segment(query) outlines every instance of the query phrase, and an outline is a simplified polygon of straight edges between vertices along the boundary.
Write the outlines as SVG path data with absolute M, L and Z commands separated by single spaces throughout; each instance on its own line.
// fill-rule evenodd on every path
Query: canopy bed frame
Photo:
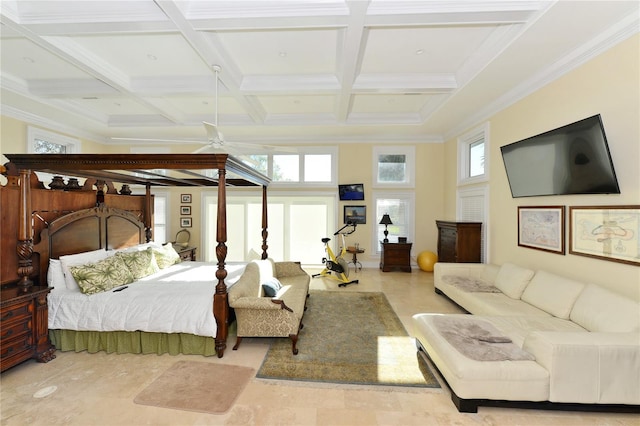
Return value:
M 153 240 L 153 200 L 150 187 L 197 187 L 216 186 L 218 198 L 216 232 L 216 247 L 217 269 L 211 283 L 216 281 L 213 305 L 213 313 L 217 327 L 215 342 L 215 351 L 218 357 L 223 357 L 230 323 L 226 278 L 227 235 L 226 186 L 254 186 L 262 188 L 263 205 L 262 214 L 262 258 L 267 259 L 267 187 L 271 180 L 237 158 L 224 154 L 4 154 L 10 160 L 3 168 L 8 183 L 1 189 L 0 205 L 2 209 L 2 241 L 0 249 L 2 268 L 1 285 L 13 285 L 26 294 L 33 285 L 46 286 L 49 259 L 99 248 L 115 249 Z M 55 175 L 48 190 L 39 181 L 35 171 L 45 172 Z M 145 195 L 131 195 L 130 185 L 144 185 Z M 78 183 L 77 177 L 86 179 L 82 188 Z M 119 193 L 112 182 L 123 184 Z M 69 176 L 66 184 L 62 176 Z M 73 222 L 74 228 L 66 227 Z

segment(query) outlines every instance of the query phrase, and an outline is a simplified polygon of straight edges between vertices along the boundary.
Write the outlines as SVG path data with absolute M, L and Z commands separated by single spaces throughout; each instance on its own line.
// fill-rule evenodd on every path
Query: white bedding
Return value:
M 54 288 L 49 295 L 49 328 L 82 331 L 138 331 L 172 333 L 189 333 L 194 335 L 215 337 L 217 328 L 213 313 L 213 297 L 217 280 L 215 276 L 217 265 L 213 263 L 199 262 L 182 262 L 127 285 L 123 291 L 109 291 L 92 295 L 86 295 L 77 290 L 68 290 L 63 286 Z M 225 282 L 228 288 L 236 282 L 244 270 L 246 264 L 226 264 L 228 274 Z

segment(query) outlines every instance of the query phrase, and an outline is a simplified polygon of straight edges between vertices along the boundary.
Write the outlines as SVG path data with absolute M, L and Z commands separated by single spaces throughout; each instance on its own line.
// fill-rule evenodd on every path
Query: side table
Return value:
M 354 266 L 355 271 L 357 272 L 359 266 L 360 270 L 362 270 L 362 266 L 361 262 L 359 262 L 357 258 L 357 254 L 360 254 L 365 252 L 365 250 L 363 249 L 352 247 L 348 247 L 346 251 L 352 254 L 353 256 L 351 261 L 350 264 L 352 263 Z
M 410 255 L 412 243 L 399 243 L 381 242 L 382 249 L 380 265 L 380 269 L 384 272 L 388 272 L 394 269 L 399 269 L 405 272 L 411 272 Z

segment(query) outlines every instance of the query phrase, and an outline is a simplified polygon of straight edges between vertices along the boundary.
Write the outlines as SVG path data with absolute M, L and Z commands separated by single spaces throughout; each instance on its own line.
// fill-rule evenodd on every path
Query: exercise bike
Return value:
M 345 253 L 347 253 L 347 250 L 345 242 L 345 236 L 355 232 L 357 223 L 348 222 L 347 224 L 334 233 L 334 235 L 340 235 L 341 241 L 341 248 L 338 256 L 336 257 L 328 243 L 332 239 L 328 238 L 322 238 L 327 256 L 321 260 L 326 267 L 321 272 L 311 277 L 326 276 L 341 282 L 338 287 L 345 287 L 350 284 L 357 284 L 360 280 L 349 280 L 349 270 L 348 263 L 344 258 Z M 349 227 L 351 229 L 344 230 Z

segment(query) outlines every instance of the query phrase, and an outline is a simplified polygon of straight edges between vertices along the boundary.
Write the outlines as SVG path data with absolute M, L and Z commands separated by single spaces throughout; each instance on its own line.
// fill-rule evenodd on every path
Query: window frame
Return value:
M 57 145 L 66 146 L 66 154 L 76 154 L 81 152 L 81 143 L 79 139 L 74 138 L 47 130 L 32 126 L 27 126 L 27 150 L 30 155 L 36 153 L 35 144 L 36 139 L 46 141 Z
M 372 179 L 374 189 L 375 188 L 415 188 L 415 146 L 373 146 L 372 166 L 373 174 Z M 406 170 L 404 182 L 381 182 L 378 180 L 379 176 L 379 170 L 378 168 L 380 155 L 405 155 L 406 162 L 405 163 Z
M 255 155 L 267 155 L 267 163 L 268 175 L 272 180 L 269 187 L 282 189 L 287 188 L 316 187 L 321 188 L 333 187 L 337 185 L 338 165 L 338 148 L 334 146 L 332 147 L 297 147 L 294 152 L 278 152 L 274 153 L 262 152 L 256 152 Z M 305 171 L 305 155 L 330 155 L 331 159 L 331 173 L 329 181 L 304 181 Z M 273 180 L 273 155 L 298 155 L 298 181 L 281 181 Z
M 489 181 L 489 159 L 490 147 L 489 134 L 490 126 L 488 122 L 471 130 L 458 138 L 457 181 L 458 186 L 475 184 Z M 484 141 L 484 173 L 476 176 L 470 176 L 470 152 L 471 146 L 480 141 Z

